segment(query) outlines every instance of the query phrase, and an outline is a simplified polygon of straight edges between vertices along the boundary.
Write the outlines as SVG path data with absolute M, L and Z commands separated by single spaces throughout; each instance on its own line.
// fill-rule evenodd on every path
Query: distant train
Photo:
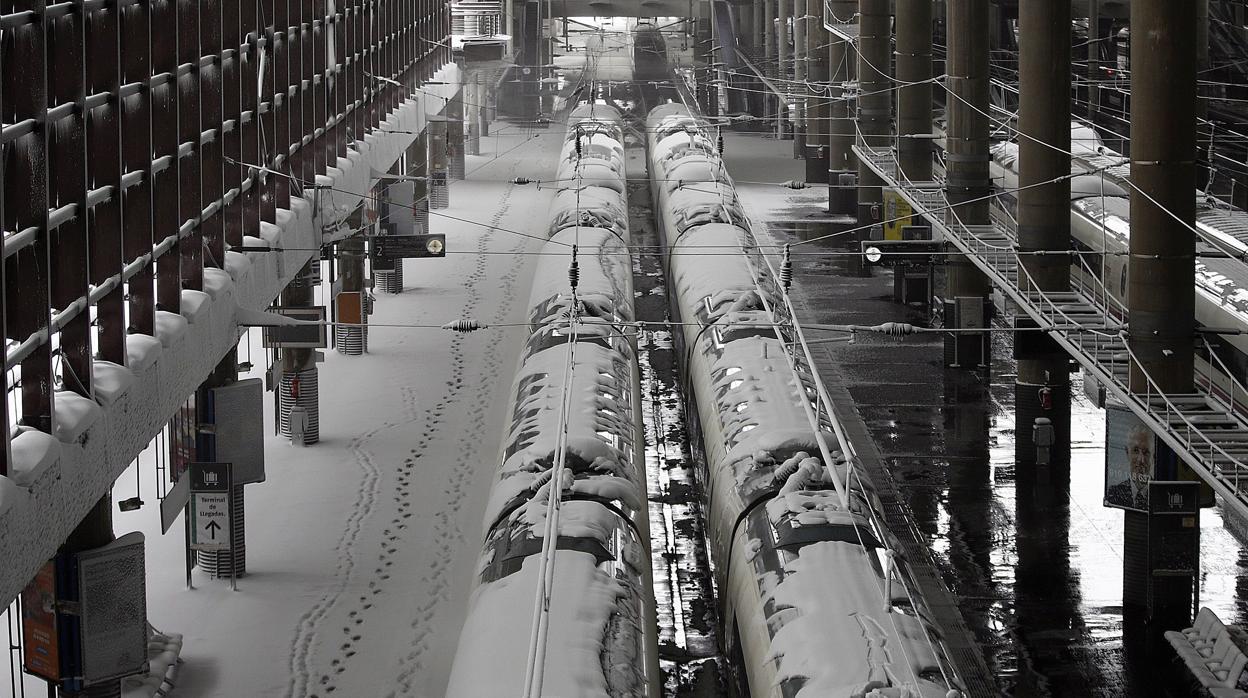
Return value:
M 669 72 L 666 42 L 662 32 L 652 24 L 646 23 L 639 23 L 633 33 L 633 51 L 634 79 L 643 81 L 654 80 L 663 80 L 667 78 Z
M 795 339 L 785 317 L 771 309 L 782 297 L 756 255 L 746 256 L 756 241 L 705 123 L 675 102 L 652 109 L 647 120 L 651 186 L 665 245 L 670 249 L 668 272 L 673 311 L 681 325 L 675 333 L 690 405 L 707 498 L 707 524 L 726 641 L 738 693 L 756 698 L 791 698 L 799 696 L 947 698 L 961 690 L 924 600 L 914 590 L 907 562 L 896 554 L 895 537 L 881 524 L 881 505 L 869 480 L 833 449 L 829 464 L 820 455 L 837 444 L 832 425 L 822 416 L 814 429 L 801 402 L 816 400 L 813 372 L 799 353 L 787 349 Z M 846 489 L 845 501 L 832 483 L 833 472 Z
M 620 114 L 609 106 L 583 105 L 570 112 L 565 145 L 556 175 L 559 190 L 551 210 L 550 238 L 536 269 L 527 318 L 529 334 L 510 399 L 509 426 L 485 516 L 484 549 L 446 693 L 447 697 L 522 696 L 527 674 L 536 665 L 544 668 L 541 695 L 660 698 L 660 674 L 650 557 L 640 382 L 635 346 L 626 325 L 633 322 L 633 294 Z M 562 496 L 551 578 L 549 625 L 542 661 L 531 639 L 549 498 L 554 487 Z M 573 244 L 581 251 L 575 295 L 568 278 Z M 565 470 L 561 483 L 551 481 L 561 443 Z

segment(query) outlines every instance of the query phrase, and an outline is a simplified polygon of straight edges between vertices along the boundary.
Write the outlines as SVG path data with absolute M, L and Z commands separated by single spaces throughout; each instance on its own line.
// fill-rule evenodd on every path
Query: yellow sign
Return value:
M 883 194 L 884 210 L 882 220 L 885 240 L 902 240 L 902 229 L 913 224 L 911 218 L 913 211 L 909 203 L 896 190 L 885 188 Z

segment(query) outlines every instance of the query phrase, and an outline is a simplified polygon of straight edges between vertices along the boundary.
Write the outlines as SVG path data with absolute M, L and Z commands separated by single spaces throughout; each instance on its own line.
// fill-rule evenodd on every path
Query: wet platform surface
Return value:
M 1147 654 L 1124 629 L 1122 610 L 1122 513 L 1102 506 L 1105 414 L 1081 393 L 1081 376 L 1073 373 L 1072 462 L 1068 470 L 1017 469 L 1014 462 L 1014 364 L 1009 332 L 993 333 L 991 367 L 984 371 L 945 370 L 942 335 L 928 334 L 897 339 L 859 333 L 853 342 L 824 343 L 812 348 L 829 389 L 838 383 L 873 444 L 883 470 L 876 479 L 888 478 L 920 544 L 926 546 L 996 687 L 970 685 L 971 691 L 1026 696 L 1188 695 L 1172 653 Z M 928 325 L 928 310 L 892 302 L 892 271 L 878 269 L 864 276 L 857 258 L 858 243 L 851 234 L 793 248 L 799 311 L 806 323 L 867 324 L 896 321 Z M 1223 527 L 1219 508 L 1202 511 L 1201 605 L 1211 606 L 1227 623 L 1243 623 L 1248 606 L 1248 559 L 1241 544 Z M 820 201 L 827 189 L 776 194 L 772 188 L 741 186 L 741 195 L 757 227 L 768 230 L 776 243 L 794 243 L 833 232 Z M 792 145 L 747 134 L 729 138 L 726 158 L 746 172 L 766 171 L 776 181 L 801 177 L 803 162 L 788 160 Z

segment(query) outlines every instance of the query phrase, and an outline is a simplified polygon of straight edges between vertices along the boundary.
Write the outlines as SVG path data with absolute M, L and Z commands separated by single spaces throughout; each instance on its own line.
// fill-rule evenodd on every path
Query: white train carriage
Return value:
M 483 552 L 446 696 L 519 695 L 532 664 L 529 654 L 547 512 L 552 491 L 562 493 L 553 564 L 542 695 L 658 698 L 660 694 L 656 622 L 650 560 L 640 380 L 631 331 L 633 293 L 621 157 L 616 170 L 610 158 L 591 157 L 574 164 L 581 187 L 568 186 L 558 193 L 552 213 L 552 237 L 539 258 L 527 316 L 530 330 L 510 400 L 509 422 L 498 472 L 486 506 Z M 608 165 L 591 173 L 613 187 L 583 186 L 586 160 Z M 568 276 L 572 244 L 577 245 L 580 275 L 574 296 Z M 561 444 L 565 471 L 560 483 L 550 481 Z M 604 227 L 580 226 L 578 212 L 590 212 Z M 600 106 L 578 119 L 599 125 L 605 109 Z M 570 216 L 566 203 L 571 196 L 574 207 Z M 567 365 L 575 358 L 567 383 Z M 577 325 L 570 324 L 575 306 Z
M 841 462 L 832 464 L 847 489 L 848 504 L 843 505 L 821 457 L 820 442 L 836 448 L 831 424 L 821 423 L 817 432 L 811 428 L 801 401 L 815 399 L 814 382 L 802 359 L 795 359 L 796 377 L 784 352 L 792 337 L 775 329 L 745 256 L 730 252 L 754 244 L 729 179 L 708 167 L 709 180 L 692 186 L 653 181 L 667 244 L 672 247 L 668 271 L 675 309 L 683 323 L 679 338 L 690 404 L 697 406 L 704 459 L 709 534 L 721 593 L 725 636 L 734 639 L 751 697 L 862 696 L 876 689 L 881 696 L 944 697 L 952 687 L 945 677 L 948 663 L 921 598 L 911 599 L 904 584 L 885 582 L 910 578 L 906 563 L 885 553 L 896 548 L 890 533 L 877 527 L 879 503 L 869 484 Z M 656 121 L 673 126 L 690 122 L 687 112 L 667 105 L 650 117 L 652 146 L 672 137 L 655 128 Z M 657 179 L 683 152 L 679 148 L 651 152 L 651 176 Z
M 580 227 L 609 229 L 624 243 L 629 241 L 627 204 L 623 194 L 613 189 L 593 186 L 563 188 L 555 196 L 552 203 L 550 231 L 552 235 L 567 228 Z
M 1071 180 L 1071 250 L 1080 253 L 1072 260 L 1071 283 L 1107 308 L 1112 315 L 1125 321 L 1128 283 L 1130 224 L 1130 193 L 1110 176 L 1084 174 Z M 1248 214 L 1209 202 L 1199 202 L 1196 225 L 1217 244 L 1198 238 L 1194 277 L 1196 319 L 1199 326 L 1248 331 L 1248 269 L 1241 260 L 1225 258 L 1227 253 L 1238 256 L 1248 255 Z M 1248 383 L 1248 333 L 1209 335 L 1210 348 L 1198 343 L 1194 378 L 1243 415 L 1248 415 L 1248 394 L 1240 387 Z M 1009 222 L 1017 218 L 1018 146 L 1009 142 L 993 145 L 992 173 L 996 184 L 1001 190 L 994 206 L 994 214 Z M 1095 135 L 1082 125 L 1072 125 L 1072 143 L 1095 143 Z M 1085 144 L 1079 152 L 1094 152 L 1102 158 L 1115 158 L 1115 154 L 1103 150 L 1090 150 Z M 1072 166 L 1072 173 L 1084 171 L 1078 164 Z
M 614 106 L 598 103 L 585 103 L 577 106 L 569 112 L 566 122 L 569 133 L 573 131 L 572 127 L 587 121 L 594 121 L 615 124 L 618 129 L 623 120 L 622 114 Z

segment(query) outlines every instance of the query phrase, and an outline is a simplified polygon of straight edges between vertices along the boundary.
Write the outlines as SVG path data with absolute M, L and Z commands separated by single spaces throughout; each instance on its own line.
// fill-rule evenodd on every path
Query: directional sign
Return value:
M 941 243 L 929 240 L 871 240 L 861 242 L 862 252 L 868 264 L 879 266 L 898 266 L 931 264 L 935 255 L 941 252 Z
M 191 549 L 209 551 L 230 549 L 229 532 L 230 518 L 229 493 L 193 493 L 191 504 L 193 525 Z
M 305 322 L 298 324 L 267 326 L 263 328 L 262 340 L 264 348 L 324 348 L 328 346 L 326 320 L 326 306 L 298 307 L 285 307 L 277 306 L 269 308 L 269 312 Z
M 191 537 L 190 546 L 192 550 L 213 551 L 230 550 L 232 469 L 230 463 L 192 463 L 190 471 L 191 481 Z
M 395 259 L 402 258 L 413 258 L 446 257 L 446 236 L 442 234 L 417 234 L 413 235 L 387 235 L 370 237 L 374 257 Z

